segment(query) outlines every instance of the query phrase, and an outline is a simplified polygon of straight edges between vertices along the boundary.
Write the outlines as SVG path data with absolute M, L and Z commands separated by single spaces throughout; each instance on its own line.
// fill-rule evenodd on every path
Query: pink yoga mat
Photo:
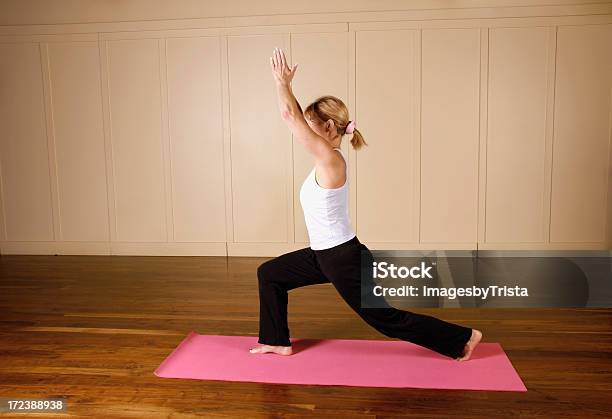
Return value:
M 154 372 L 157 377 L 271 383 L 384 387 L 510 391 L 528 391 L 503 350 L 498 343 L 481 342 L 475 349 L 470 360 L 460 362 L 409 342 L 398 340 L 291 339 L 294 353 L 288 357 L 275 354 L 251 354 L 248 349 L 257 345 L 258 336 L 236 336 L 202 335 L 191 332 Z

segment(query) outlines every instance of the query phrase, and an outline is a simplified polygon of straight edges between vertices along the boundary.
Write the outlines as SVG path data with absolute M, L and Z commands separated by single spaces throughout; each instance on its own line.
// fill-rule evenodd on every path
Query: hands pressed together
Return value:
M 284 53 L 280 48 L 276 48 L 273 50 L 273 54 L 270 58 L 270 63 L 272 71 L 273 76 L 277 84 L 282 84 L 289 85 L 291 82 L 296 71 L 298 64 L 296 64 L 291 68 L 288 67 Z

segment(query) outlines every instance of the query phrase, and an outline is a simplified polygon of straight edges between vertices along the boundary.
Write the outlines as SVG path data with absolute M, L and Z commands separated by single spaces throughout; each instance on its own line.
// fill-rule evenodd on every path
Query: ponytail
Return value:
M 363 145 L 368 145 L 365 141 L 362 135 L 357 128 L 356 128 L 352 134 L 352 137 L 350 141 L 351 144 L 355 150 L 359 150 Z

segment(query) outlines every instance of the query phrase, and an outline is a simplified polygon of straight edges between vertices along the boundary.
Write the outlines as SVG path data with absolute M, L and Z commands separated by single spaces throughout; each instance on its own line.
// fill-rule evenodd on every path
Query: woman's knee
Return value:
M 272 261 L 273 260 L 269 260 L 259 265 L 257 269 L 257 274 L 258 280 L 259 282 L 266 281 L 270 280 L 272 277 L 272 273 L 274 269 L 274 267 Z

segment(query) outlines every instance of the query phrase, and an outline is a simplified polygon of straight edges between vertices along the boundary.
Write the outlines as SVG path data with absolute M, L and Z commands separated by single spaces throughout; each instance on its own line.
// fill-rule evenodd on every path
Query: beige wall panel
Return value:
M 12 1 L 0 30 L 0 246 L 3 254 L 220 254 L 273 256 L 308 244 L 298 190 L 314 162 L 280 119 L 276 89 L 268 61 L 274 47 L 283 47 L 292 63 L 300 63 L 293 89 L 303 108 L 320 95 L 331 94 L 343 98 L 369 146 L 355 152 L 346 138 L 343 148 L 350 161 L 350 218 L 361 240 L 373 249 L 473 247 L 475 240 L 479 249 L 611 249 L 612 229 L 612 1 L 510 0 L 492 7 L 484 1 L 461 0 L 450 9 L 445 0 L 430 4 L 359 6 L 349 2 L 290 5 L 289 10 L 276 0 L 248 5 L 259 14 L 239 13 L 244 7 L 217 2 L 206 13 L 183 2 L 172 17 L 160 1 L 148 6 L 149 20 L 137 11 L 83 8 L 49 14 L 42 1 Z
M 275 46 L 286 50 L 286 36 L 282 34 L 272 35 L 238 36 L 228 36 L 228 53 L 230 97 L 230 115 L 234 242 L 276 242 L 287 243 L 289 234 L 289 214 L 292 179 L 290 167 L 291 155 L 291 133 L 280 117 L 275 84 L 271 71 L 269 59 Z
M 421 224 L 420 242 L 468 242 L 477 243 L 479 117 L 480 43 L 480 29 L 438 29 L 422 31 L 422 95 L 421 128 Z
M 414 200 L 418 186 L 418 157 L 415 153 L 417 140 L 415 126 L 415 95 L 419 94 L 414 83 L 417 55 L 415 38 L 418 31 L 410 30 L 391 31 L 365 31 L 356 33 L 356 119 L 358 127 L 369 145 L 357 152 L 357 174 L 356 185 L 357 203 L 356 226 L 358 236 L 367 242 L 418 242 L 418 204 Z
M 609 184 L 609 159 L 612 88 L 612 25 L 593 25 L 578 27 L 559 27 L 557 60 L 552 192 L 551 213 L 551 242 L 604 242 L 606 238 L 606 200 L 611 188 Z
M 97 42 L 60 42 L 48 44 L 53 127 L 57 169 L 57 180 L 59 200 L 60 232 L 60 239 L 68 241 L 109 241 L 109 225 L 103 124 L 101 98 L 99 51 Z
M 112 150 L 116 217 L 116 241 L 128 241 L 165 242 L 167 238 L 165 207 L 162 141 L 162 130 L 158 40 L 152 39 L 127 40 L 109 41 L 107 47 Z
M 197 38 L 178 38 L 166 40 L 169 127 L 174 234 L 174 241 L 226 241 L 223 145 L 223 126 L 219 37 L 199 37 Z
M 2 199 L 4 207 L 5 240 L 18 241 L 54 241 L 53 217 L 49 169 L 49 163 L 40 54 L 39 45 L 34 43 L 0 44 L 0 78 L 1 82 L 0 97 L 0 123 L 2 130 L 0 145 L 0 162 L 2 182 Z
M 332 95 L 338 97 L 349 107 L 347 90 L 348 74 L 348 40 L 346 31 L 341 33 L 315 33 L 291 34 L 291 45 L 292 63 L 299 63 L 293 84 L 293 91 L 303 109 L 319 97 L 325 95 Z M 305 150 L 303 145 L 294 139 L 293 144 L 294 203 L 295 241 L 307 246 L 309 240 L 304 220 L 304 216 L 299 199 L 299 191 L 305 178 L 314 166 L 314 158 Z M 343 140 L 342 149 L 347 159 L 351 146 L 347 136 Z M 350 185 L 352 194 L 354 186 Z
M 544 211 L 545 204 L 546 182 L 545 164 L 547 79 L 550 73 L 547 67 L 547 49 L 554 47 L 554 38 L 550 37 L 548 29 L 544 27 L 529 28 L 490 28 L 489 49 L 488 121 L 486 180 L 486 216 L 485 239 L 486 243 L 541 243 L 545 241 L 544 232 L 548 218 Z

